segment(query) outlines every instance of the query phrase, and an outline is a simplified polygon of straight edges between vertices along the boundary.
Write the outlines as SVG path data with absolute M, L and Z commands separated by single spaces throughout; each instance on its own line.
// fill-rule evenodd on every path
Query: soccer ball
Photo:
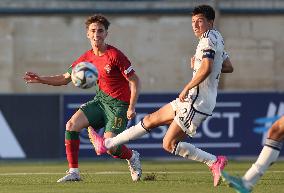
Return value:
M 90 88 L 95 85 L 96 82 L 98 77 L 98 72 L 96 68 L 92 63 L 86 62 L 79 62 L 72 70 L 71 77 L 72 81 L 75 86 L 83 89 L 87 89 Z

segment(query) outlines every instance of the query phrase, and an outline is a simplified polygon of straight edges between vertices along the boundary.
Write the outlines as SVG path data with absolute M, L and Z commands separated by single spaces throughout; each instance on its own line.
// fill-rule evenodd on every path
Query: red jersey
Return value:
M 128 80 L 126 78 L 132 76 L 135 72 L 130 62 L 126 56 L 122 52 L 116 48 L 112 46 L 108 45 L 104 55 L 100 56 L 95 55 L 92 50 L 88 50 L 82 55 L 72 64 L 72 69 L 77 64 L 81 62 L 89 62 L 95 65 L 98 71 L 98 83 L 99 89 L 105 93 L 113 98 L 129 103 L 130 99 L 130 94 L 131 94 Z

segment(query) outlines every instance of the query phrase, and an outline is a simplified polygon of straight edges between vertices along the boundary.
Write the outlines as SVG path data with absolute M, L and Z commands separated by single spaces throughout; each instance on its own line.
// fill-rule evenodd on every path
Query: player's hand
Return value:
M 37 73 L 31 72 L 26 72 L 24 77 L 23 78 L 26 82 L 27 83 L 39 83 L 41 80 L 39 76 L 40 75 L 35 74 Z
M 127 117 L 129 120 L 135 117 L 136 115 L 135 108 L 131 108 L 129 107 L 127 111 Z
M 187 99 L 188 93 L 189 91 L 186 89 L 185 89 L 179 94 L 179 98 L 181 102 L 185 102 L 186 97 Z

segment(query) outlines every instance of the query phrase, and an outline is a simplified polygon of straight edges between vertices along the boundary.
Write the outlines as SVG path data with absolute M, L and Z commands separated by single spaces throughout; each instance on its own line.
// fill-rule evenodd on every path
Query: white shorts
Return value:
M 191 100 L 183 102 L 181 102 L 179 98 L 177 98 L 170 103 L 173 109 L 176 113 L 174 119 L 176 122 L 186 134 L 192 137 L 193 136 L 196 134 L 196 130 L 201 123 L 206 119 L 208 115 L 203 114 L 198 112 L 194 109 L 192 105 Z

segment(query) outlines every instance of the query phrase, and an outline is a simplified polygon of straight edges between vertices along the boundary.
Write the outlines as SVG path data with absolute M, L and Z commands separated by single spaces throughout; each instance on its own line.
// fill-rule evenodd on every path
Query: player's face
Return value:
M 203 14 L 198 14 L 193 16 L 192 17 L 192 25 L 193 31 L 196 37 L 201 37 L 203 33 L 212 28 L 213 24 L 213 21 L 209 21 L 205 18 Z
M 103 46 L 104 46 L 104 41 L 107 36 L 107 31 L 104 26 L 100 23 L 93 23 L 89 25 L 87 33 L 87 37 L 88 37 L 90 41 L 92 46 L 95 47 L 99 48 Z

